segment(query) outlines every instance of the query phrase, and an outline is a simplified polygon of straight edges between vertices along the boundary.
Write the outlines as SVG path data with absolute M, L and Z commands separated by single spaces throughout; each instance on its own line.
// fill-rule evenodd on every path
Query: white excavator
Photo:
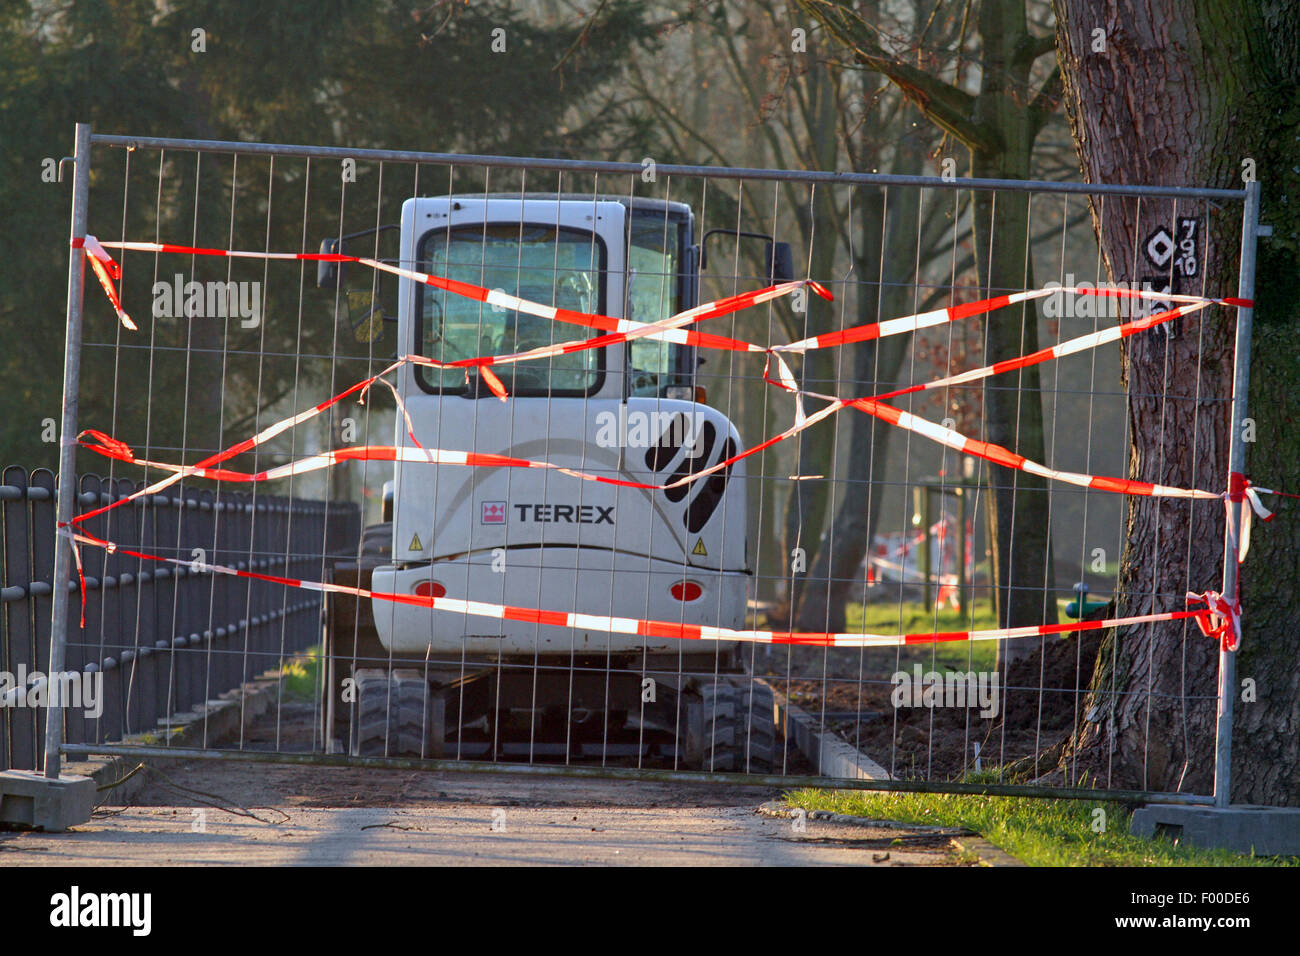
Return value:
M 415 605 L 332 596 L 326 610 L 324 733 L 330 747 L 358 755 L 602 763 L 722 771 L 768 771 L 780 749 L 771 687 L 744 671 L 745 654 L 724 643 L 634 636 L 443 611 Z M 581 480 L 552 470 L 438 465 L 400 454 L 384 493 L 384 522 L 366 529 L 358 559 L 337 564 L 333 579 L 377 592 L 447 597 L 489 604 L 744 628 L 751 587 L 743 460 L 692 483 L 654 491 Z M 743 447 L 735 426 L 697 389 L 695 348 L 647 338 L 492 368 L 510 398 L 502 402 L 479 370 L 405 364 L 395 382 L 420 447 L 509 455 L 646 484 L 665 485 L 731 457 Z M 410 198 L 402 207 L 399 254 L 402 266 L 548 305 L 642 322 L 658 322 L 697 304 L 703 239 L 696 239 L 694 213 L 683 203 L 598 195 L 481 195 Z M 398 352 L 447 362 L 520 351 L 587 337 L 591 330 L 495 306 L 403 277 L 397 289 Z M 792 273 L 790 246 L 765 238 L 769 279 L 784 282 Z M 342 266 L 321 263 L 318 285 L 343 290 Z M 323 241 L 321 251 L 340 253 L 358 235 Z M 399 414 L 395 444 L 414 446 Z

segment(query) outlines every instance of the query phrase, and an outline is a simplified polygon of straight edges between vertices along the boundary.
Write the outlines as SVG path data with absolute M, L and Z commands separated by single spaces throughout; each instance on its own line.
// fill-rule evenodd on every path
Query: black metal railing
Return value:
M 63 687 L 67 693 L 78 679 L 93 691 L 93 706 L 65 706 L 65 738 L 68 743 L 103 743 L 154 729 L 168 715 L 188 711 L 260 674 L 320 640 L 320 593 L 208 570 L 209 566 L 233 567 L 271 576 L 321 580 L 328 555 L 354 551 L 360 536 L 360 510 L 357 504 L 177 486 L 94 516 L 79 526 L 91 535 L 115 543 L 116 549 L 80 548 L 84 590 L 75 576 L 64 584 L 71 592 Z M 45 698 L 55 685 L 43 679 L 49 659 L 55 540 L 55 474 L 10 465 L 0 481 L 0 514 L 2 518 L 0 643 L 0 769 L 39 769 L 44 740 Z M 81 475 L 77 514 L 120 500 L 141 487 L 130 480 Z M 180 564 L 144 559 L 131 551 L 188 562 Z

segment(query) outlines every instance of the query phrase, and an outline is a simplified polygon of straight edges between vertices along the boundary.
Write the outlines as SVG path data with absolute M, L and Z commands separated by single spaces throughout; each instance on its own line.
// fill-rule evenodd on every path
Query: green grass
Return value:
M 297 657 L 283 665 L 281 672 L 284 683 L 284 695 L 289 698 L 312 700 L 317 695 L 321 648 L 317 645 L 304 651 Z
M 845 613 L 850 629 L 865 627 L 868 632 L 917 632 L 938 630 L 942 631 L 996 627 L 996 618 L 989 599 L 976 599 L 969 610 L 960 614 L 947 606 L 936 611 L 928 609 L 922 602 L 886 602 L 849 605 Z
M 921 602 L 850 604 L 846 610 L 847 631 L 882 634 L 921 633 L 991 629 L 998 627 L 991 600 L 978 598 L 961 614 L 947 607 L 934 611 Z M 997 641 L 977 641 L 973 642 L 943 642 L 931 645 L 916 645 L 902 649 L 897 658 L 901 664 L 910 665 L 917 663 L 942 669 L 993 671 L 996 667 Z M 1058 622 L 1070 623 L 1064 609 L 1071 599 L 1061 598 L 1058 602 Z M 1048 639 L 1067 640 L 1073 637 L 1058 637 Z
M 817 790 L 805 789 L 785 794 L 789 806 L 912 823 L 964 827 L 974 831 L 1030 866 L 1300 866 L 1300 857 L 1261 857 L 1175 845 L 1167 840 L 1150 840 L 1129 834 L 1130 811 L 1120 803 L 1062 799 Z M 1092 830 L 1098 807 L 1106 813 L 1103 833 Z M 992 782 L 996 776 L 987 772 L 970 778 L 974 781 Z
M 976 600 L 961 614 L 947 607 L 934 611 L 921 602 L 850 604 L 846 610 L 847 631 L 892 634 L 907 633 L 927 633 L 995 628 L 997 624 L 990 600 Z M 993 670 L 996 658 L 996 647 L 993 641 L 945 642 L 932 645 L 917 645 L 902 649 L 898 659 L 905 664 L 920 663 L 929 667 L 932 661 L 939 667 L 964 670 Z

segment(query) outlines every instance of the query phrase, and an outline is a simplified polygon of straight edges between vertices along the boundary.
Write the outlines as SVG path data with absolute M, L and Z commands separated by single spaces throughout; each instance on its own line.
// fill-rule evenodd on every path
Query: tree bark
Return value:
M 1243 160 L 1252 159 L 1263 189 L 1264 218 L 1276 231 L 1259 246 L 1249 415 L 1255 419 L 1257 440 L 1247 447 L 1248 470 L 1266 487 L 1291 488 L 1300 456 L 1300 361 L 1293 338 L 1300 309 L 1296 236 L 1300 226 L 1293 197 L 1300 194 L 1294 154 L 1300 105 L 1300 13 L 1293 4 L 1244 0 L 1106 0 L 1085 6 L 1055 1 L 1068 113 L 1086 181 L 1239 187 Z M 1217 648 L 1194 628 L 1173 623 L 1129 628 L 1107 636 L 1084 710 L 1088 717 L 1063 757 L 1062 769 L 1075 778 L 1085 772 L 1105 784 L 1208 793 L 1213 779 Z M 1123 370 L 1129 397 L 1131 477 L 1182 487 L 1226 489 L 1230 429 L 1243 426 L 1228 419 L 1236 309 L 1213 307 L 1181 322 L 1169 337 L 1154 331 L 1127 340 Z M 1232 799 L 1292 805 L 1300 792 L 1300 737 L 1295 732 L 1300 703 L 1300 613 L 1296 593 L 1300 524 L 1285 509 L 1277 521 L 1257 528 L 1242 576 L 1244 642 L 1237 677 L 1254 681 L 1257 700 L 1237 698 Z M 1120 615 L 1179 609 L 1183 592 L 1220 588 L 1225 511 L 1219 503 L 1131 498 L 1117 604 Z M 1198 218 L 1204 239 L 1196 276 L 1173 275 L 1175 290 L 1217 296 L 1236 295 L 1241 207 L 1107 200 L 1093 202 L 1094 221 L 1111 281 L 1141 280 L 1153 270 L 1143 264 L 1151 234 L 1162 225 L 1172 232 L 1179 217 Z

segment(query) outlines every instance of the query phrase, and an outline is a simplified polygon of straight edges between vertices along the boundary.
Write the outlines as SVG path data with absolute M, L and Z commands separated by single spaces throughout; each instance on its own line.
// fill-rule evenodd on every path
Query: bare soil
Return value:
M 770 680 L 779 691 L 900 779 L 954 780 L 975 769 L 975 744 L 979 747 L 979 766 L 984 769 L 1043 754 L 1068 736 L 1083 718 L 1081 707 L 1094 668 L 1101 635 L 1091 632 L 1044 639 L 1041 649 L 998 674 L 1002 690 L 998 715 L 982 719 L 978 707 L 894 707 L 892 675 L 900 668 L 913 674 L 911 662 L 899 665 L 894 654 L 835 654 L 800 660 L 790 667 L 788 679 L 776 666 Z M 1050 771 L 1055 764 L 1050 759 L 1039 766 L 1033 776 Z M 933 669 L 923 663 L 922 674 Z

